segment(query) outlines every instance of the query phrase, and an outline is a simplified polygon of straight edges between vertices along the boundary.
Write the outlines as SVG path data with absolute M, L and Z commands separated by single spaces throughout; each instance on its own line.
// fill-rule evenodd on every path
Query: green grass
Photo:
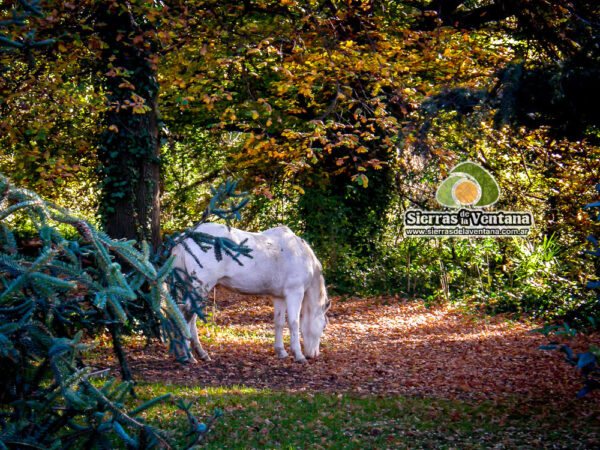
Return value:
M 272 342 L 274 338 L 274 332 L 270 332 L 262 330 L 259 332 L 252 331 L 247 329 L 238 329 L 226 326 L 218 325 L 210 321 L 202 324 L 203 330 L 199 330 L 202 342 L 214 343 L 224 340 L 233 340 L 237 342 L 257 342 L 261 343 L 268 342 Z M 290 338 L 286 335 L 288 339 Z
M 217 408 L 224 412 L 206 438 L 204 445 L 209 448 L 449 448 L 481 448 L 551 447 L 588 448 L 600 439 L 600 428 L 597 414 L 584 414 L 569 412 L 568 408 L 522 402 L 517 399 L 501 402 L 472 402 L 391 396 L 385 397 L 335 393 L 297 393 L 275 392 L 240 387 L 226 388 L 208 388 L 158 384 L 140 384 L 136 389 L 140 402 L 168 392 L 195 402 L 194 412 L 200 416 L 209 416 Z M 185 416 L 172 406 L 164 405 L 148 412 L 148 420 L 164 429 L 173 430 L 174 437 L 180 444 L 184 442 L 181 434 L 186 424 Z M 590 410 L 594 411 L 593 405 L 588 404 Z

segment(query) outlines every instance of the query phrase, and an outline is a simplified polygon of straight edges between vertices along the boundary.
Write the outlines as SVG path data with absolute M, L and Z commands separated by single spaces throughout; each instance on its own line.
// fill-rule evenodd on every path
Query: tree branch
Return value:
M 460 6 L 464 4 L 464 0 L 432 0 L 421 9 L 422 13 L 422 19 L 413 27 L 419 30 L 431 30 L 439 26 L 448 26 L 465 29 L 474 29 L 490 22 L 497 22 L 512 16 L 516 14 L 519 10 L 519 3 L 513 0 L 496 0 L 492 3 L 487 5 L 468 10 L 456 11 Z

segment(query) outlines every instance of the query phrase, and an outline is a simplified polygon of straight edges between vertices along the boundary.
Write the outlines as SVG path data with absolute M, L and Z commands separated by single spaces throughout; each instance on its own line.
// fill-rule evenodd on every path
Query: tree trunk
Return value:
M 99 158 L 101 163 L 102 191 L 100 211 L 107 233 L 112 237 L 149 241 L 155 250 L 161 244 L 159 189 L 159 136 L 158 85 L 155 62 L 156 43 L 152 31 L 141 27 L 131 11 L 122 4 L 103 2 L 98 5 L 95 16 L 95 27 L 101 40 L 106 44 L 106 49 L 102 52 L 99 70 L 102 74 L 109 107 L 105 115 L 105 129 L 100 138 Z

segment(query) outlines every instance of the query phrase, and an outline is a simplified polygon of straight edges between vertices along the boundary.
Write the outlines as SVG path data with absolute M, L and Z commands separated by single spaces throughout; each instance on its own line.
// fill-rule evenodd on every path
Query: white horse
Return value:
M 290 347 L 296 361 L 305 363 L 306 359 L 301 350 L 299 338 L 299 325 L 302 333 L 305 356 L 311 358 L 318 357 L 320 339 L 326 323 L 326 313 L 330 306 L 322 273 L 322 266 L 307 243 L 296 235 L 287 227 L 283 226 L 270 229 L 261 233 L 247 232 L 220 224 L 206 223 L 198 226 L 194 231 L 229 239 L 237 244 L 246 240 L 244 245 L 252 249 L 250 254 L 252 258 L 240 257 L 241 265 L 225 254 L 219 262 L 212 248 L 205 252 L 190 238 L 184 241 L 201 265 L 197 263 L 181 243 L 173 248 L 172 253 L 176 257 L 174 265 L 193 277 L 195 286 L 205 298 L 215 285 L 221 285 L 243 294 L 258 294 L 272 296 L 274 303 L 275 341 L 274 348 L 279 359 L 289 357 L 283 345 L 283 332 L 286 310 L 290 335 Z M 199 342 L 196 326 L 196 314 L 189 312 L 189 305 L 183 305 L 182 310 L 190 331 L 192 349 L 202 360 L 211 360 Z

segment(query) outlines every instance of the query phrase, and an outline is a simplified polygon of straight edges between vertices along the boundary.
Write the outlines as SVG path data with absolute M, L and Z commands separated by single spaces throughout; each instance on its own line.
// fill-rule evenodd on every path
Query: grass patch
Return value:
M 210 448 L 395 448 L 399 447 L 422 448 L 486 448 L 496 446 L 512 448 L 527 446 L 584 448 L 594 444 L 600 437 L 598 414 L 579 415 L 564 409 L 542 404 L 530 404 L 526 407 L 516 399 L 498 403 L 490 402 L 470 402 L 421 398 L 361 396 L 347 393 L 300 393 L 277 392 L 240 387 L 224 388 L 208 388 L 162 384 L 142 384 L 136 389 L 141 401 L 169 392 L 178 397 L 195 400 L 194 412 L 200 416 L 210 416 L 216 407 L 225 413 L 207 437 L 204 445 Z M 173 407 L 166 406 L 147 412 L 149 420 L 165 429 L 174 430 L 175 438 L 183 443 L 182 433 L 185 428 L 185 416 Z
M 247 328 L 238 328 L 227 326 L 218 325 L 213 322 L 209 322 L 203 323 L 199 321 L 198 333 L 202 342 L 213 343 L 228 341 L 233 341 L 239 343 L 245 343 L 252 342 L 259 343 L 272 342 L 274 339 L 274 332 L 262 329 L 257 332 Z M 289 338 L 286 332 L 286 337 Z

